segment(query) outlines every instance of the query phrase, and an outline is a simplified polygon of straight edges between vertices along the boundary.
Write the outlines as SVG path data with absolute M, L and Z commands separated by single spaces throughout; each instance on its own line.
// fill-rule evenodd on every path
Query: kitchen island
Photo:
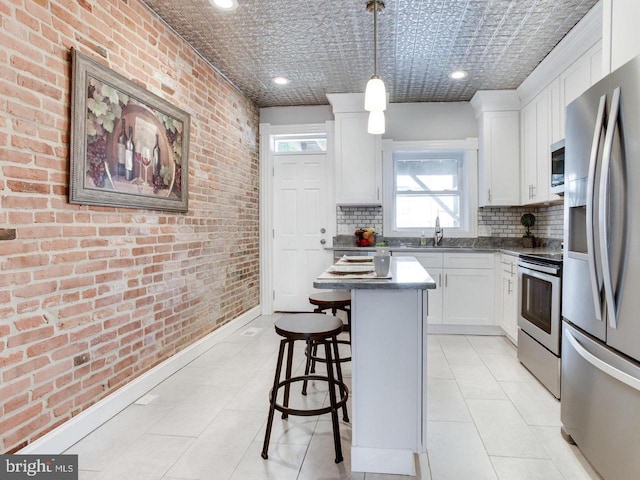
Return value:
M 426 327 L 427 289 L 436 289 L 436 283 L 414 257 L 391 257 L 390 278 L 345 278 L 325 272 L 313 283 L 316 289 L 347 289 L 351 291 L 352 430 L 351 471 L 410 475 L 415 475 L 415 454 L 426 451 Z

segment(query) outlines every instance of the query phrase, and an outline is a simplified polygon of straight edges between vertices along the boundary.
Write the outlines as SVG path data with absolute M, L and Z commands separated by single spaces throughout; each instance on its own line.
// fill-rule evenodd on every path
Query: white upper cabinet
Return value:
M 603 0 L 604 19 L 603 24 L 603 73 L 607 74 L 623 65 L 640 54 L 640 30 L 638 26 L 640 22 L 640 0 Z
M 555 78 L 539 93 L 522 108 L 520 118 L 521 131 L 520 135 L 521 145 L 521 183 L 522 204 L 537 204 L 558 201 L 561 197 L 550 192 L 550 145 L 564 138 L 565 107 L 601 78 L 602 42 L 598 42 Z
M 539 204 L 560 201 L 561 197 L 550 192 L 550 146 L 565 137 L 565 109 L 567 105 L 602 78 L 602 4 L 598 3 L 540 64 L 518 88 L 517 92 L 523 104 L 520 116 L 521 204 Z
M 521 111 L 522 181 L 522 204 L 528 204 L 546 202 L 554 199 L 549 192 L 550 182 L 550 133 L 549 96 L 547 90 L 544 90 Z
M 368 113 L 363 110 L 364 98 L 363 94 L 329 94 L 328 98 L 333 107 L 335 119 L 335 169 L 336 203 L 340 205 L 382 205 L 382 157 L 381 136 L 367 133 Z
M 549 106 L 549 125 L 548 130 L 551 137 L 550 139 L 552 144 L 564 139 L 564 108 L 560 93 L 560 80 L 558 76 L 547 86 L 547 91 Z
M 520 157 L 519 100 L 515 91 L 480 91 L 475 94 L 471 102 L 475 110 L 478 121 L 479 135 L 479 206 L 501 206 L 516 205 L 520 203 L 520 185 L 517 180 L 520 176 Z
M 559 92 L 561 105 L 560 118 L 560 139 L 564 137 L 564 119 L 565 109 L 567 105 L 577 98 L 591 86 L 602 78 L 602 42 L 599 41 L 563 72 L 559 75 Z

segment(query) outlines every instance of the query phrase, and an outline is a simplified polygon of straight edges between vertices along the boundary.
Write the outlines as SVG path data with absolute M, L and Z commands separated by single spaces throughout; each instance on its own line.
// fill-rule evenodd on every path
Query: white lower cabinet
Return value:
M 502 308 L 501 317 L 501 326 L 508 338 L 515 344 L 517 344 L 517 329 L 518 307 L 518 288 L 517 257 L 503 253 L 500 256 L 500 265 L 499 270 L 501 282 L 501 299 L 500 303 Z
M 436 282 L 437 289 L 428 291 L 428 323 L 433 325 L 470 326 L 495 326 L 494 315 L 494 255 L 490 253 L 461 253 L 419 252 L 413 254 Z

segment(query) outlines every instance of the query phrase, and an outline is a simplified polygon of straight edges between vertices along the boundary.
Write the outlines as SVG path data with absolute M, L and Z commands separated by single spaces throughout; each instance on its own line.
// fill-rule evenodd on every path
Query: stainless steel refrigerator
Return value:
M 565 179 L 565 239 L 563 271 L 563 323 L 561 365 L 561 417 L 565 438 L 573 440 L 598 472 L 607 480 L 640 479 L 640 111 L 640 57 L 637 57 L 596 84 L 566 108 Z

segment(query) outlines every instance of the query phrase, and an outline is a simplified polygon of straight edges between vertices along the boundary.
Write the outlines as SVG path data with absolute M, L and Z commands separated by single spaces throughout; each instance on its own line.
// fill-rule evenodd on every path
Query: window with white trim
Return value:
M 459 228 L 465 222 L 464 211 L 461 207 L 464 203 L 463 173 L 463 152 L 393 152 L 394 184 L 394 230 L 434 228 L 437 216 L 440 221 L 440 226 L 444 228 Z
M 470 237 L 476 235 L 477 219 L 477 149 L 464 143 L 456 143 L 452 141 L 450 146 L 441 141 L 436 148 L 431 148 L 429 142 L 389 142 L 384 149 L 384 182 L 385 190 L 384 213 L 384 236 L 409 236 L 432 235 L 437 218 L 449 237 L 453 236 Z

